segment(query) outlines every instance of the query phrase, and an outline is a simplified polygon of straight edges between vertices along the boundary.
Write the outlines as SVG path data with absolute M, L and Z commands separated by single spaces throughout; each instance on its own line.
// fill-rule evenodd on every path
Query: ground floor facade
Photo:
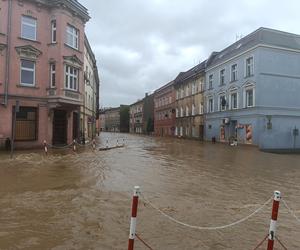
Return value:
M 72 143 L 73 139 L 78 138 L 79 134 L 79 128 L 80 126 L 79 121 L 80 105 L 65 104 L 49 103 L 47 99 L 31 98 L 18 99 L 19 105 L 19 109 L 16 116 L 15 126 L 13 125 L 14 111 L 17 99 L 10 98 L 6 107 L 2 105 L 0 108 L 0 136 L 3 147 L 3 142 L 10 143 L 12 139 L 13 129 L 15 127 L 15 148 L 28 148 L 41 147 L 45 139 L 48 144 L 59 145 L 64 145 Z
M 287 150 L 300 149 L 300 140 L 299 136 L 300 120 L 300 112 L 295 110 L 279 110 L 263 108 L 255 108 L 246 111 L 226 112 L 220 112 L 206 115 L 205 126 L 205 139 L 210 140 L 214 139 L 221 142 L 230 142 L 234 140 L 242 144 L 249 144 L 258 146 L 261 150 Z
M 90 140 L 96 137 L 96 113 L 93 111 L 86 109 L 84 112 L 83 108 L 80 114 L 80 136 L 86 140 Z
M 203 116 L 201 115 L 197 115 L 193 116 L 176 118 L 175 129 L 175 136 L 186 138 L 192 138 L 196 139 L 203 140 L 204 136 L 204 127 Z

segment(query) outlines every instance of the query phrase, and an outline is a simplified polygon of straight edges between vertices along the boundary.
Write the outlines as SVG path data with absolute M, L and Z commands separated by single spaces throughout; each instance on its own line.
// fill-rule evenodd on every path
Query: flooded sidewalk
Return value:
M 199 226 L 219 226 L 236 221 L 250 214 L 272 196 L 274 190 L 280 190 L 283 197 L 300 217 L 300 155 L 283 155 L 263 153 L 256 148 L 244 146 L 232 147 L 227 145 L 206 143 L 168 138 L 159 138 L 122 134 L 102 133 L 97 143 L 105 147 L 107 138 L 110 146 L 125 142 L 126 147 L 105 151 L 94 150 L 90 147 L 79 147 L 76 153 L 72 149 L 56 150 L 50 149 L 47 157 L 42 150 L 34 152 L 26 151 L 18 151 L 12 161 L 6 153 L 0 153 L 0 249 L 52 249 L 56 250 L 73 249 L 127 249 L 131 208 L 131 198 L 134 186 L 139 185 L 144 196 L 168 215 L 186 223 Z M 144 202 L 139 203 L 137 232 L 154 250 L 233 249 L 252 249 L 268 234 L 271 212 L 271 204 L 247 221 L 230 228 L 219 230 L 197 230 L 178 225 L 164 217 Z M 277 236 L 290 249 L 300 249 L 300 224 L 290 215 L 282 203 L 279 210 Z M 134 249 L 145 249 L 141 242 L 136 240 Z M 266 249 L 265 245 L 260 249 Z

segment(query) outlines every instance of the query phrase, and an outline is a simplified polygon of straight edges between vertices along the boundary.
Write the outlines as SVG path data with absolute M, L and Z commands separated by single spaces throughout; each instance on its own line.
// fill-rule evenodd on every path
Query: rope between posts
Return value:
M 71 147 L 74 143 L 73 142 L 69 144 L 64 146 L 58 146 L 52 145 L 47 143 L 46 145 L 51 148 L 58 149 L 63 149 Z
M 283 243 L 281 242 L 277 236 L 275 236 L 275 238 L 282 247 L 286 250 L 287 250 L 287 249 Z
M 269 198 L 263 205 L 247 216 L 239 220 L 229 224 L 220 226 L 210 227 L 197 226 L 188 224 L 180 221 L 172 217 L 164 212 L 153 204 L 147 199 L 142 195 L 141 195 L 145 202 L 149 205 L 155 210 L 156 210 L 162 215 L 172 221 L 178 224 L 192 229 L 205 230 L 214 230 L 225 229 L 234 226 L 243 222 L 247 220 L 259 212 L 268 204 L 273 200 L 273 197 Z
M 82 147 L 89 146 L 93 144 L 93 141 L 91 141 L 88 143 L 82 144 L 76 141 L 76 144 Z
M 135 234 L 136 236 L 148 249 L 153 250 L 153 248 L 146 243 L 138 234 Z
M 257 250 L 266 240 L 268 237 L 268 235 L 266 235 L 264 239 L 252 250 Z
M 293 210 L 292 212 L 292 210 L 288 205 L 287 203 L 283 198 L 282 201 L 285 206 L 291 215 L 295 218 L 298 223 L 300 223 L 300 220 L 297 216 Z

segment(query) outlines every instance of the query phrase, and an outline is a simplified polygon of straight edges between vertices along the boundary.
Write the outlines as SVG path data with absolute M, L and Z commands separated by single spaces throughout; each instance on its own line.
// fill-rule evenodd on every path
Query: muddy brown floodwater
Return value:
M 166 213 L 186 223 L 201 226 L 218 226 L 230 223 L 246 216 L 256 209 L 273 195 L 273 190 L 280 190 L 283 197 L 296 213 L 300 217 L 300 155 L 282 155 L 263 153 L 252 147 L 222 145 L 175 139 L 165 139 L 131 135 L 102 133 L 97 142 L 105 145 L 107 137 L 112 145 L 126 137 L 126 147 L 107 151 L 94 151 L 89 148 L 80 148 L 79 152 L 74 153 L 70 150 L 51 150 L 46 158 L 42 151 L 18 151 L 13 161 L 5 153 L 0 153 L 0 249 L 51 249 L 55 250 L 68 249 L 127 249 L 129 229 L 132 189 L 134 185 L 140 185 L 144 196 Z M 162 216 L 148 205 L 140 201 L 138 215 L 137 232 L 155 250 L 229 249 L 252 250 L 268 232 L 271 210 L 271 204 L 250 219 L 233 227 L 214 231 L 197 230 L 178 225 Z M 300 249 L 300 225 L 288 212 L 281 203 L 278 221 L 278 236 L 288 249 Z M 136 240 L 134 249 L 146 249 L 140 242 Z M 264 244 L 261 249 L 267 249 Z

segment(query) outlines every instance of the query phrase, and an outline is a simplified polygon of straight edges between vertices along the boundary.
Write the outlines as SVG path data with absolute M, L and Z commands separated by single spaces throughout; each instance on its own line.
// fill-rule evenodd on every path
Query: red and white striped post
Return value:
M 43 142 L 45 154 L 47 155 L 48 152 L 47 143 L 45 139 Z
M 276 226 L 278 215 L 279 208 L 279 204 L 281 199 L 281 192 L 279 191 L 275 191 L 274 193 L 274 197 L 272 211 L 272 215 L 270 225 L 268 240 L 268 245 L 267 250 L 273 250 L 275 238 L 276 230 Z
M 138 204 L 138 200 L 140 191 L 140 187 L 139 186 L 135 186 L 134 189 L 134 191 L 132 203 L 132 211 L 130 227 L 130 231 L 128 245 L 128 250 L 133 250 L 134 248 L 134 241 L 136 233 L 136 221 Z
M 76 149 L 76 142 L 74 138 L 73 143 L 73 150 L 75 153 Z

